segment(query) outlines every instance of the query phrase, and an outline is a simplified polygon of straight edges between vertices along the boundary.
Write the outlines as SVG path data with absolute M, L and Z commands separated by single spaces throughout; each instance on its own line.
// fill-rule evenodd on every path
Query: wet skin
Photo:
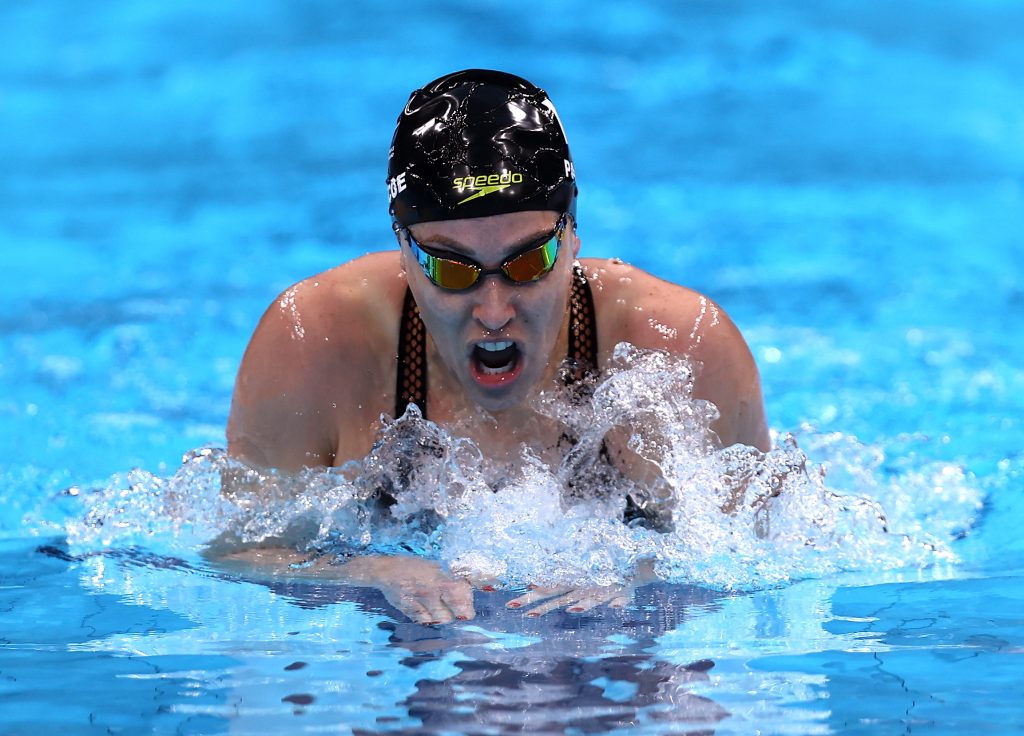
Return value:
M 430 418 L 439 424 L 466 430 L 465 418 L 487 410 L 487 420 L 469 423 L 472 436 L 484 452 L 498 460 L 515 452 L 525 437 L 550 448 L 557 443 L 558 427 L 540 428 L 528 402 L 541 390 L 554 384 L 558 368 L 567 351 L 567 305 L 573 262 L 581 245 L 572 227 L 566 230 L 552 272 L 531 284 L 511 284 L 501 275 L 488 275 L 472 289 L 456 292 L 442 290 L 429 281 L 400 235 L 400 250 L 370 254 L 300 282 L 284 292 L 265 313 L 249 345 L 238 374 L 227 433 L 229 453 L 256 466 L 292 471 L 305 467 L 340 465 L 368 454 L 382 414 L 394 412 L 398 331 L 405 288 L 411 288 L 427 330 Z M 615 260 L 586 259 L 581 262 L 591 284 L 597 313 L 599 362 L 605 363 L 618 342 L 685 355 L 704 364 L 694 383 L 694 397 L 714 402 L 722 416 L 713 426 L 721 446 L 741 443 L 768 450 L 769 439 L 757 370 L 746 343 L 726 314 L 706 297 Z M 380 588 L 394 605 L 415 620 L 443 622 L 472 615 L 472 587 L 464 581 L 454 581 L 431 562 L 374 556 L 327 568 L 322 573 Z M 411 230 L 417 241 L 435 251 L 449 251 L 494 269 L 521 246 L 553 230 L 558 212 L 524 212 L 483 218 L 415 224 Z M 536 614 L 560 606 L 584 610 L 605 601 L 619 606 L 630 592 L 624 589 L 579 591 L 538 589 L 510 603 Z M 514 341 L 516 348 L 515 368 L 497 379 L 484 375 L 474 355 L 479 342 Z M 624 471 L 641 481 L 651 471 L 622 452 L 612 452 Z M 251 549 L 223 553 L 235 560 L 256 554 Z
M 454 292 L 437 287 L 424 274 L 407 243 L 401 248 L 402 264 L 425 325 L 443 365 L 469 401 L 491 412 L 506 410 L 524 404 L 538 385 L 547 384 L 559 362 L 553 353 L 564 328 L 572 268 L 580 243 L 570 228 L 565 230 L 553 269 L 539 280 L 525 284 L 511 284 L 501 275 L 487 275 L 469 289 Z M 538 212 L 507 219 L 487 218 L 421 224 L 411 227 L 415 239 L 435 252 L 469 259 L 493 269 L 525 245 L 554 230 L 557 215 Z M 514 341 L 517 351 L 517 365 L 507 380 L 489 382 L 474 368 L 473 347 L 480 341 Z

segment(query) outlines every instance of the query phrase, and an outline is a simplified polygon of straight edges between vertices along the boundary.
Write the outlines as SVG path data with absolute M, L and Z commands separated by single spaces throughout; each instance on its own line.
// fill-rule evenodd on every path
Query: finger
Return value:
M 565 594 L 551 599 L 527 611 L 525 615 L 529 617 L 537 617 L 545 614 L 553 610 L 564 607 L 574 607 L 579 599 L 579 595 L 577 591 L 573 590 Z
M 449 623 L 454 619 L 454 615 L 450 608 L 442 600 L 440 590 L 429 593 L 429 595 L 421 596 L 417 601 L 429 612 L 430 618 L 424 623 L 435 624 L 442 624 Z
M 627 606 L 631 601 L 631 595 L 623 595 L 612 599 L 608 604 L 610 608 L 617 609 L 621 609 Z
M 440 600 L 439 592 L 435 589 L 430 589 L 418 586 L 402 586 L 397 590 L 392 589 L 385 592 L 385 596 L 389 602 L 416 623 L 425 624 L 446 623 L 452 620 L 451 612 Z
M 472 578 L 468 581 L 472 587 L 479 590 L 487 592 L 495 592 L 501 585 L 501 580 L 494 576 L 482 576 L 480 577 Z
M 573 613 L 580 613 L 588 611 L 602 604 L 607 603 L 611 606 L 613 602 L 620 601 L 623 606 L 629 599 L 624 588 L 616 586 L 593 588 L 580 591 L 580 596 L 577 602 L 566 610 Z
M 415 598 L 408 596 L 399 596 L 395 598 L 387 597 L 389 603 L 391 604 L 415 623 L 424 624 L 433 621 L 430 611 Z
M 448 608 L 456 620 L 472 620 L 475 616 L 475 611 L 473 605 L 473 589 L 469 584 L 462 582 L 453 582 L 442 587 L 441 594 L 441 599 Z
M 509 608 L 520 608 L 526 606 L 553 596 L 562 595 L 572 589 L 564 586 L 557 587 L 534 587 L 525 594 L 510 601 L 505 605 Z

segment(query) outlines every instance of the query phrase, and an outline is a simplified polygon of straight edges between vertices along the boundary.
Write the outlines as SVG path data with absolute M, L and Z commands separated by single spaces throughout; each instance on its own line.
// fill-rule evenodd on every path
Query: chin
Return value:
M 502 411 L 518 407 L 524 404 L 526 397 L 519 394 L 519 391 L 514 394 L 499 396 L 495 396 L 481 395 L 477 392 L 473 397 L 475 403 L 481 408 L 487 411 L 492 412 Z
M 515 408 L 522 406 L 528 401 L 535 383 L 524 379 L 521 375 L 516 382 L 517 385 L 511 386 L 504 390 L 490 391 L 483 389 L 470 379 L 470 385 L 465 387 L 469 398 L 479 407 L 490 412 L 498 412 Z

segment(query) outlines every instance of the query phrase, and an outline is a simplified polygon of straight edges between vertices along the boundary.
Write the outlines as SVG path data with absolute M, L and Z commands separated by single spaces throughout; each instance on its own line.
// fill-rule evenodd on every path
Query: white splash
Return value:
M 616 347 L 612 369 L 594 386 L 546 391 L 535 404 L 539 414 L 559 422 L 572 439 L 555 464 L 535 448 L 521 446 L 517 465 L 491 463 L 470 439 L 455 436 L 419 415 L 414 406 L 399 420 L 387 420 L 367 458 L 340 468 L 308 470 L 290 478 L 249 468 L 213 448 L 192 452 L 169 479 L 134 470 L 74 499 L 85 507 L 64 526 L 72 550 L 151 544 L 154 539 L 194 549 L 217 537 L 255 543 L 272 537 L 317 554 L 416 553 L 442 560 L 454 573 L 498 578 L 510 584 L 608 584 L 626 579 L 639 559 L 652 559 L 661 578 L 723 589 L 752 589 L 849 570 L 882 570 L 956 562 L 955 537 L 971 527 L 981 506 L 982 494 L 967 474 L 949 463 L 926 464 L 897 473 L 883 472 L 884 451 L 839 434 L 801 434 L 802 449 L 786 434 L 768 454 L 743 445 L 719 449 L 710 427 L 719 414 L 712 404 L 692 398 L 693 366 L 658 352 L 640 351 L 624 344 Z M 605 445 L 617 435 L 641 463 L 658 470 L 647 483 L 630 480 L 606 461 Z M 624 521 L 627 503 L 643 511 Z

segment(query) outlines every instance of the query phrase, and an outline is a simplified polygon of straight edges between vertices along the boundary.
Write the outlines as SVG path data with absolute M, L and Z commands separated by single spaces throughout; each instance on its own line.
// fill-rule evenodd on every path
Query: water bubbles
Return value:
M 187 454 L 175 475 L 164 478 L 138 470 L 116 476 L 100 489 L 83 489 L 65 501 L 79 505 L 64 527 L 72 550 L 162 544 L 199 549 L 208 544 L 282 544 L 319 555 L 418 554 L 439 560 L 453 572 L 475 578 L 497 578 L 508 584 L 614 584 L 625 580 L 642 560 L 650 561 L 661 578 L 720 589 L 752 589 L 845 570 L 886 569 L 956 562 L 954 539 L 971 531 L 983 499 L 972 478 L 954 464 L 889 460 L 883 450 L 843 434 L 803 431 L 796 437 L 783 435 L 769 453 L 745 446 L 720 448 L 712 428 L 719 414 L 713 404 L 692 398 L 696 364 L 620 343 L 604 377 L 542 392 L 533 407 L 539 423 L 553 423 L 560 438 L 557 449 L 513 444 L 509 458 L 490 459 L 472 439 L 423 419 L 414 405 L 399 419 L 384 418 L 372 449 L 363 460 L 286 475 L 249 467 L 216 448 L 203 448 Z
M 661 336 L 667 340 L 673 340 L 677 338 L 678 332 L 676 329 L 664 324 L 653 318 L 648 318 L 648 324 L 654 331 L 658 332 Z
M 279 301 L 279 307 L 281 311 L 292 323 L 291 338 L 297 340 L 303 340 L 305 333 L 297 303 L 297 298 L 299 286 L 295 285 L 284 292 Z

